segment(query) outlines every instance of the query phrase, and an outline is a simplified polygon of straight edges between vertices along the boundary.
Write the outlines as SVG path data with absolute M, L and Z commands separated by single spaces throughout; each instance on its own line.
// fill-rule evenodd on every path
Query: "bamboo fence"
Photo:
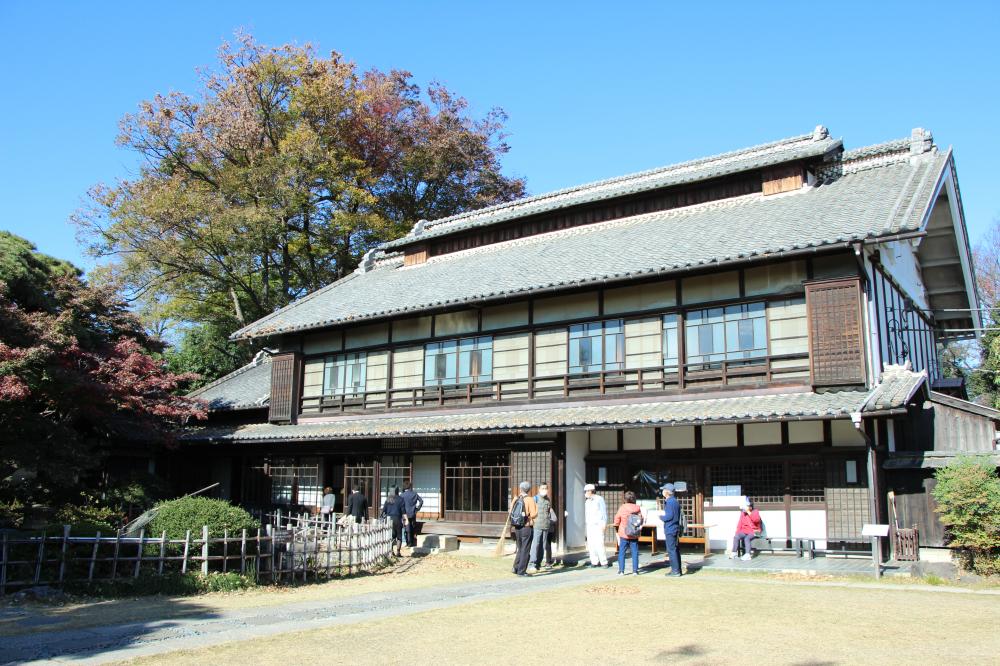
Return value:
M 187 532 L 183 539 L 171 539 L 164 533 L 148 536 L 144 530 L 137 536 L 108 535 L 74 536 L 70 525 L 64 526 L 62 535 L 16 536 L 5 533 L 0 538 L 0 596 L 25 588 L 40 586 L 61 587 L 67 583 L 94 583 L 191 572 L 204 574 L 233 572 L 252 576 L 259 582 L 293 582 L 375 570 L 392 559 L 392 527 L 387 520 L 375 520 L 359 524 L 341 524 L 337 515 L 325 519 L 304 515 L 277 514 L 264 514 L 263 529 L 212 537 L 206 525 L 197 533 Z

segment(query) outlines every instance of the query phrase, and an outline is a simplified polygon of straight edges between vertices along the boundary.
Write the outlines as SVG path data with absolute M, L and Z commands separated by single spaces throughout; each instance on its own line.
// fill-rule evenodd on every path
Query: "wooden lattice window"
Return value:
M 806 285 L 806 294 L 809 328 L 811 373 L 813 386 L 850 385 L 863 385 L 866 381 L 866 373 L 859 279 L 853 278 L 812 283 Z
M 790 463 L 789 470 L 790 477 L 789 482 L 791 503 L 823 503 L 825 499 L 826 465 L 823 460 Z
M 782 463 L 748 463 L 746 464 L 732 464 L 710 465 L 707 469 L 707 480 L 706 485 L 710 489 L 716 486 L 740 486 L 740 495 L 748 496 L 757 504 L 784 503 L 785 487 Z
M 271 388 L 269 404 L 269 422 L 293 422 L 297 411 L 300 358 L 297 352 L 290 352 L 272 356 L 271 381 Z

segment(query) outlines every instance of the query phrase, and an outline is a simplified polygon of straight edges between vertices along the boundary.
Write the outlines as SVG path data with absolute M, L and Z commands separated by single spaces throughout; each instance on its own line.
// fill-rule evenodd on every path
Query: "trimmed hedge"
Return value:
M 203 526 L 208 525 L 210 536 L 221 537 L 226 529 L 231 536 L 238 535 L 242 529 L 246 529 L 248 533 L 255 532 L 260 526 L 259 522 L 243 509 L 222 500 L 202 497 L 189 497 L 161 503 L 157 505 L 158 511 L 147 529 L 147 534 L 158 535 L 164 530 L 170 539 L 183 539 L 189 530 L 194 538 L 200 538 Z

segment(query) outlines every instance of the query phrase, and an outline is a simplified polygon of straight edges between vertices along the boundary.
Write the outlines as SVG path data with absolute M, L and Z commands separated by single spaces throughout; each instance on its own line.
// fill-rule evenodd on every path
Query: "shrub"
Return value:
M 960 456 L 953 462 L 935 472 L 937 484 L 933 491 L 941 521 L 946 526 L 950 544 L 959 549 L 965 567 L 983 575 L 1000 574 L 1000 482 L 993 464 L 988 457 Z
M 225 529 L 232 535 L 238 534 L 243 528 L 253 532 L 260 527 L 259 523 L 246 511 L 223 500 L 201 497 L 188 497 L 157 504 L 158 511 L 147 529 L 147 533 L 157 535 L 165 530 L 169 539 L 182 539 L 187 531 L 191 532 L 193 537 L 200 537 L 203 526 L 208 526 L 210 535 L 218 537 L 223 535 Z
M 80 505 L 70 504 L 63 505 L 55 514 L 56 522 L 46 527 L 46 531 L 52 533 L 61 531 L 63 525 L 70 525 L 75 533 L 94 533 L 99 530 L 106 534 L 115 531 L 122 521 L 122 516 L 116 509 L 89 503 Z
M 113 581 L 100 581 L 89 584 L 81 581 L 67 582 L 66 589 L 70 593 L 112 598 L 154 595 L 158 594 L 182 596 L 200 594 L 210 592 L 232 592 L 253 588 L 257 585 L 251 576 L 232 572 L 203 574 L 197 573 L 172 573 L 160 576 L 145 574 L 135 578 L 120 578 Z
M 15 498 L 8 501 L 0 501 L 0 528 L 20 528 L 24 522 L 25 512 L 25 505 Z

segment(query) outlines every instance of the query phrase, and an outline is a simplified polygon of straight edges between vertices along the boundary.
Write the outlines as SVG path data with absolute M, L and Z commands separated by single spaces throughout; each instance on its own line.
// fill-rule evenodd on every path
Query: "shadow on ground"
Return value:
M 80 659 L 98 657 L 102 652 L 125 647 L 161 634 L 176 632 L 181 622 L 208 620 L 218 617 L 218 613 L 191 597 L 157 596 L 128 599 L 74 599 L 59 597 L 45 601 L 29 601 L 0 608 L 0 664 L 17 663 L 36 660 L 67 658 Z

